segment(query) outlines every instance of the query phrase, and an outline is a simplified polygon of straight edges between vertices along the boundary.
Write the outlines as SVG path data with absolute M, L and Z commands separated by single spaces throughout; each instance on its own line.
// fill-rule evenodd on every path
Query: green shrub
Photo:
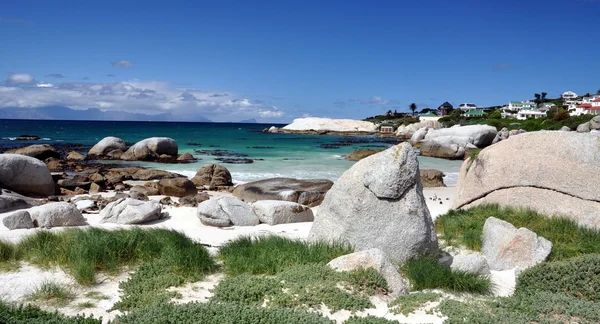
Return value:
M 566 295 L 575 297 L 583 300 L 600 302 L 600 255 L 596 254 L 592 254 L 566 260 L 559 262 L 542 263 L 524 271 L 519 276 L 516 288 L 516 293 L 523 294 L 521 293 L 530 294 L 539 291 L 545 291 L 553 293 L 562 293 Z
M 472 250 L 480 250 L 484 222 L 491 216 L 509 222 L 518 228 L 524 227 L 551 241 L 553 245 L 548 260 L 560 260 L 586 254 L 595 253 L 600 254 L 600 231 L 579 227 L 574 221 L 559 217 L 547 217 L 530 210 L 516 208 L 504 207 L 494 204 L 479 206 L 465 210 L 451 210 L 446 214 L 437 218 L 435 222 L 436 231 L 441 234 L 440 238 L 450 245 L 463 245 Z
M 372 316 L 368 316 L 362 317 L 354 315 L 346 320 L 343 324 L 386 324 L 399 323 L 398 321 L 392 320 L 386 320 L 388 319 Z
M 270 307 L 297 308 L 304 308 L 319 307 L 322 303 L 334 311 L 342 309 L 359 310 L 372 306 L 368 297 L 378 292 L 386 292 L 388 288 L 384 279 L 373 269 L 344 272 L 336 272 L 328 266 L 323 264 L 313 264 L 291 267 L 274 276 L 268 277 L 245 274 L 235 277 L 222 280 L 214 291 L 213 301 L 220 302 L 232 302 L 252 306 L 266 305 Z
M 82 316 L 70 317 L 62 315 L 56 312 L 49 312 L 41 310 L 40 308 L 32 305 L 22 305 L 16 306 L 8 304 L 0 300 L 0 323 L 13 324 L 101 324 L 103 319 L 94 319 L 92 316 L 88 317 Z
M 406 316 L 413 312 L 417 309 L 421 307 L 425 304 L 429 302 L 433 302 L 437 301 L 441 299 L 442 295 L 438 293 L 428 292 L 417 292 L 406 295 L 402 295 L 395 299 L 389 306 L 393 308 L 393 312 L 397 314 L 402 314 Z
M 240 323 L 249 324 L 282 324 L 280 323 L 332 324 L 336 322 L 330 320 L 315 313 L 279 308 L 267 308 L 228 303 L 189 303 L 180 305 L 168 304 L 159 304 L 152 307 L 133 311 L 126 315 L 119 316 L 114 322 L 121 324 L 153 324 L 157 323 L 166 324 L 188 324 L 205 323 L 236 324 Z
M 40 285 L 28 296 L 28 300 L 35 301 L 52 305 L 63 306 L 71 302 L 75 298 L 75 294 L 73 292 L 68 286 L 52 281 L 45 281 Z
M 406 275 L 410 282 L 413 290 L 435 289 L 439 288 L 453 292 L 467 292 L 483 294 L 487 294 L 490 290 L 490 281 L 488 277 L 469 273 L 455 272 L 449 268 L 439 263 L 436 258 L 429 256 L 426 256 L 410 260 L 402 267 L 402 272 Z
M 339 256 L 353 252 L 352 248 L 347 244 L 341 243 L 336 243 L 330 244 L 322 242 L 306 242 L 275 236 L 269 236 L 257 238 L 245 237 L 239 238 L 226 244 L 219 249 L 219 257 L 223 262 L 226 273 L 230 275 L 238 275 L 243 273 L 256 274 L 268 274 L 272 275 L 292 266 L 305 264 L 326 263 Z

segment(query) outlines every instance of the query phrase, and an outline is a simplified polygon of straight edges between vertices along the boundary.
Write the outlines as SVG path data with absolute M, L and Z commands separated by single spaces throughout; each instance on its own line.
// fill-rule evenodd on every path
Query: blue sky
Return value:
M 130 1 L 11 1 L 0 4 L 0 81 L 0 107 L 19 106 L 63 105 L 78 109 L 96 107 L 106 110 L 123 110 L 148 113 L 171 112 L 190 116 L 201 115 L 216 121 L 256 118 L 260 121 L 287 122 L 302 116 L 345 118 L 363 118 L 390 110 L 406 111 L 412 101 L 422 108 L 439 106 L 444 100 L 456 104 L 471 102 L 484 106 L 532 98 L 534 93 L 545 91 L 552 98 L 567 90 L 581 93 L 599 90 L 600 52 L 599 22 L 600 0 L 528 1 L 439 1 L 163 1 L 158 3 Z

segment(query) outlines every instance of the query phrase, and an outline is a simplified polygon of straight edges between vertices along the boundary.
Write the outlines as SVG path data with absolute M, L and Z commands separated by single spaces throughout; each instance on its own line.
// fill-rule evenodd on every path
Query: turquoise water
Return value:
M 269 128 L 272 124 L 183 123 L 159 122 L 70 121 L 69 121 L 11 120 L 0 120 L 0 147 L 39 143 L 44 143 L 58 145 L 67 143 L 84 145 L 81 153 L 86 153 L 87 149 L 106 136 L 122 137 L 129 145 L 148 137 L 171 137 L 177 142 L 180 154 L 187 152 L 202 160 L 188 164 L 176 164 L 140 163 L 140 165 L 176 172 L 192 177 L 203 164 L 216 163 L 225 165 L 231 172 L 235 182 L 244 182 L 275 177 L 314 178 L 325 178 L 335 180 L 354 163 L 343 159 L 343 155 L 358 149 L 389 147 L 391 143 L 381 143 L 374 137 L 323 136 L 284 134 L 270 134 L 259 132 L 265 128 Z M 420 167 L 440 170 L 446 173 L 445 182 L 450 186 L 455 185 L 462 161 L 453 161 L 424 157 L 419 157 Z M 249 164 L 223 164 L 214 157 L 194 150 L 225 150 L 243 155 L 255 162 Z M 15 137 L 23 134 L 36 135 L 44 140 L 31 142 L 13 141 Z M 323 147 L 350 141 L 350 145 L 343 146 L 333 149 Z

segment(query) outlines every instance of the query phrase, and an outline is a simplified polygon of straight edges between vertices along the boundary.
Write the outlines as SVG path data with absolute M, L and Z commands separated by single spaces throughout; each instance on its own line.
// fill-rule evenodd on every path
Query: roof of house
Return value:
M 510 103 L 514 105 L 515 104 L 523 104 L 523 102 L 519 101 L 511 101 Z
M 483 115 L 486 113 L 482 110 L 477 110 L 474 109 L 467 111 L 463 114 L 468 115 Z
M 579 104 L 578 108 L 590 108 L 593 106 L 589 103 L 584 103 L 580 105 Z
M 519 112 L 519 114 L 543 114 L 545 113 L 537 109 L 524 109 Z
M 600 102 L 600 97 L 598 98 L 597 98 L 591 102 Z
M 431 113 L 423 114 L 418 115 L 421 117 L 437 117 L 439 116 L 435 114 L 430 112 Z
M 453 108 L 453 105 L 446 101 L 447 102 L 445 102 L 441 105 L 439 106 L 442 107 L 449 107 Z

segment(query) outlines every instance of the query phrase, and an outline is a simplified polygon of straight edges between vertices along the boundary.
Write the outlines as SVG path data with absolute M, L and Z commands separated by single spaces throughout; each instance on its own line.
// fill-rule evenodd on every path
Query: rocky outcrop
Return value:
M 141 193 L 147 196 L 155 195 L 159 195 L 160 194 L 157 188 L 146 186 L 140 186 L 138 185 L 131 188 L 130 189 L 130 194 L 136 192 Z
M 302 222 L 310 222 L 314 220 L 314 216 L 311 209 L 297 203 L 285 201 L 271 200 L 263 200 L 252 203 L 252 207 L 254 211 L 261 223 L 265 223 L 271 225 Z
M 429 120 L 425 120 L 417 123 L 406 125 L 399 126 L 396 132 L 396 136 L 401 137 L 407 139 L 411 138 L 414 134 L 416 132 L 420 129 L 424 128 L 431 129 L 440 129 L 444 126 L 438 121 Z
M 470 253 L 472 254 L 459 255 L 453 256 L 451 262 L 450 267 L 452 271 L 459 272 L 469 273 L 483 275 L 490 275 L 491 271 L 487 261 L 485 257 L 480 253 Z
M 177 158 L 176 157 L 178 153 L 178 147 L 175 141 L 170 138 L 152 137 L 154 138 L 148 138 L 138 142 L 129 148 L 126 152 L 121 155 L 121 160 L 152 161 L 166 158 L 160 155 L 164 155 Z
M 211 199 L 203 202 L 198 205 L 197 214 L 202 224 L 209 226 L 222 227 L 226 227 L 232 224 L 236 226 L 251 226 L 258 225 L 260 222 L 250 205 L 234 197 L 220 197 L 215 199 Z
M 175 178 L 171 179 L 163 179 L 157 182 L 157 186 L 158 192 L 162 195 L 178 197 L 182 197 L 196 194 L 197 190 L 196 186 L 187 178 Z
M 0 189 L 0 213 L 8 212 L 14 210 L 28 208 L 35 204 L 35 200 L 18 194 L 11 191 L 10 190 Z
M 364 269 L 375 269 L 386 281 L 391 291 L 389 295 L 394 298 L 400 295 L 404 295 L 408 294 L 408 284 L 396 269 L 394 265 L 380 249 L 374 248 L 341 256 L 329 262 L 328 265 L 335 270 L 340 271 L 348 271 Z
M 417 157 L 410 144 L 403 143 L 380 153 L 361 160 L 344 173 L 328 192 L 316 215 L 309 237 L 313 240 L 341 240 L 349 242 L 358 250 L 377 248 L 382 250 L 395 263 L 402 264 L 409 259 L 427 253 L 437 251 L 437 240 L 432 220 L 423 195 L 419 174 Z
M 27 156 L 15 154 L 0 154 L 0 187 L 8 189 L 24 195 L 41 196 L 47 196 L 55 194 L 55 185 L 49 170 L 45 164 L 39 160 L 35 158 Z
M 195 161 L 197 160 L 192 154 L 185 152 L 187 153 L 185 153 L 181 155 L 177 158 L 177 161 L 186 163 Z
M 17 211 L 3 218 L 3 225 L 10 230 L 21 229 L 26 229 L 33 228 L 34 226 L 30 213 L 27 211 Z
M 260 200 L 281 200 L 295 202 L 303 205 L 312 206 L 318 206 L 322 201 L 326 192 L 332 187 L 333 181 L 323 179 L 307 180 L 303 180 L 288 178 L 272 178 L 248 183 L 237 186 L 233 191 L 233 195 L 247 202 L 252 202 Z
M 357 150 L 348 154 L 345 155 L 344 158 L 351 161 L 358 161 L 363 159 L 364 158 L 380 152 L 384 150 L 381 149 L 360 149 L 362 150 Z
M 414 133 L 411 137 L 409 141 L 410 144 L 414 145 L 424 139 L 429 129 L 428 127 L 422 127 Z
M 5 153 L 14 154 L 18 154 L 27 156 L 35 158 L 39 160 L 43 161 L 49 158 L 53 158 L 60 159 L 60 154 L 55 148 L 50 145 L 46 144 L 38 144 L 16 149 L 9 150 Z
M 86 221 L 79 210 L 72 204 L 64 202 L 55 202 L 31 208 L 29 211 L 31 218 L 36 226 L 44 228 L 48 228 L 68 226 L 79 226 L 86 225 Z
M 589 133 L 591 131 L 591 127 L 589 122 L 588 122 L 578 125 L 576 131 L 579 133 Z
M 119 138 L 115 137 L 105 137 L 100 141 L 96 144 L 89 150 L 87 155 L 88 159 L 101 159 L 105 158 L 110 159 L 120 159 L 121 155 L 127 150 L 127 145 L 125 141 Z
M 345 119 L 340 119 L 320 118 L 310 117 L 308 118 L 302 118 L 294 119 L 292 123 L 282 128 L 282 130 L 305 131 L 313 130 L 317 131 L 352 132 L 377 132 L 377 125 L 370 122 L 364 121 Z
M 600 145 L 600 134 L 588 133 L 584 134 L 573 132 L 542 131 L 523 134 L 498 143 L 481 151 L 476 157 L 467 159 L 461 167 L 453 208 L 467 209 L 481 204 L 496 203 L 502 206 L 521 207 L 531 209 L 548 216 L 559 216 L 571 219 L 583 226 L 600 229 L 600 196 L 596 188 L 600 180 Z
M 469 125 L 471 126 L 454 127 L 436 130 L 429 130 L 420 144 L 419 148 L 423 156 L 438 157 L 452 159 L 462 159 L 466 151 L 470 149 L 483 148 L 491 145 L 497 135 L 497 131 L 495 127 L 484 125 Z
M 510 136 L 510 131 L 505 127 L 503 127 L 497 134 L 493 141 L 492 140 L 492 144 L 495 144 L 503 140 L 505 140 L 509 138 Z
M 179 198 L 179 204 L 180 206 L 184 206 L 197 207 L 198 204 L 201 203 L 210 199 L 210 197 L 207 193 L 203 192 L 201 192 L 194 195 L 187 196 Z
M 420 179 L 423 186 L 424 187 L 446 187 L 443 180 L 444 174 L 442 171 L 431 169 L 421 169 L 420 172 Z
M 73 151 L 72 151 L 67 155 L 66 159 L 68 160 L 75 161 L 82 161 L 86 159 L 86 156 L 77 152 Z
M 129 198 L 122 198 L 108 204 L 100 213 L 101 223 L 133 224 L 138 224 L 156 220 L 161 218 L 161 205 L 155 201 L 145 201 Z
M 223 186 L 233 186 L 232 177 L 228 169 L 222 166 L 213 164 L 208 164 L 203 166 L 202 166 L 191 180 L 196 186 L 208 186 L 212 190 L 218 187 Z
M 546 239 L 525 228 L 518 229 L 511 224 L 493 217 L 489 217 L 484 224 L 482 240 L 482 251 L 491 269 L 500 271 L 515 268 L 522 270 L 530 267 L 544 261 L 550 253 L 552 248 L 552 243 Z

